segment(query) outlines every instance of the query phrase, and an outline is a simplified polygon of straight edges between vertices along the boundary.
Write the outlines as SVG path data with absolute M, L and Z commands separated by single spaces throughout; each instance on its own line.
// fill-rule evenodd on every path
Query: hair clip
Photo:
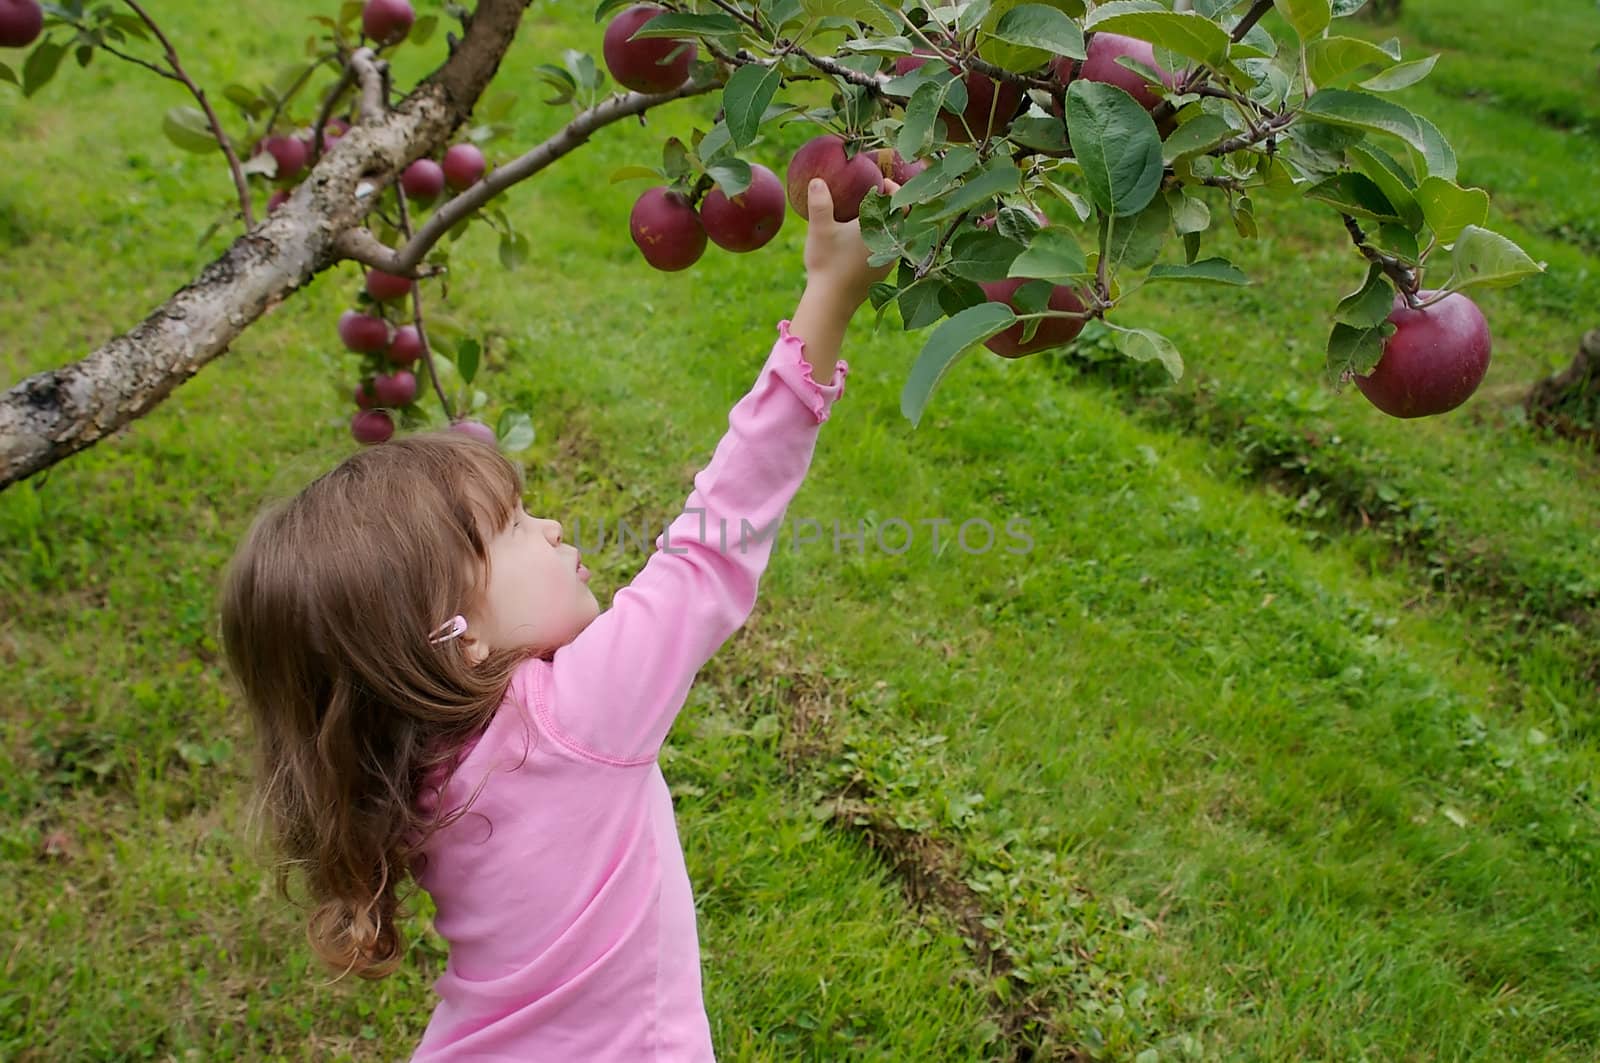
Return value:
M 464 616 L 457 615 L 434 630 L 429 639 L 430 644 L 437 644 L 455 639 L 465 633 L 468 624 Z

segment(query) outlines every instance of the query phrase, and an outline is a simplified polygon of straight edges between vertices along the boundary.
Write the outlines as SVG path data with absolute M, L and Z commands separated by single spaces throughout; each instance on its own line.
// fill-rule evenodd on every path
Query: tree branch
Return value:
M 213 133 L 228 162 L 238 195 L 243 223 L 248 230 L 254 223 L 249 187 L 232 144 L 205 94 L 186 72 L 171 41 L 160 27 L 147 13 L 137 0 L 123 0 L 150 29 L 164 48 L 173 73 L 189 90 L 200 105 L 208 120 Z
M 0 489 L 10 485 L 92 445 L 145 414 L 216 357 L 265 312 L 343 258 L 334 246 L 335 235 L 361 223 L 378 197 L 355 195 L 362 181 L 392 181 L 410 160 L 441 147 L 466 119 L 500 65 L 530 0 L 478 0 L 471 24 L 449 58 L 379 123 L 358 125 L 331 151 L 291 201 L 258 226 L 240 235 L 224 253 L 129 332 L 115 338 L 78 361 L 25 378 L 0 395 Z
M 388 111 L 385 74 L 388 64 L 378 59 L 371 48 L 364 47 L 358 49 L 351 54 L 348 65 L 359 83 L 361 92 L 360 111 L 362 120 L 369 123 L 380 121 Z
M 1251 8 L 1241 19 L 1230 36 L 1231 43 L 1239 43 L 1257 23 L 1273 6 L 1273 0 L 1256 0 Z
M 1397 258 L 1369 245 L 1367 239 L 1356 218 L 1348 214 L 1341 214 L 1346 229 L 1359 252 L 1369 261 L 1380 266 L 1396 285 L 1409 307 L 1416 308 L 1420 301 L 1417 296 L 1418 285 L 1415 273 L 1408 265 Z
M 422 227 L 392 259 L 392 267 L 383 267 L 386 271 L 408 275 L 434 245 L 455 225 L 509 187 L 532 176 L 583 144 L 599 128 L 677 99 L 703 94 L 720 87 L 718 82 L 696 83 L 690 79 L 673 91 L 659 94 L 629 93 L 611 98 L 579 114 L 559 132 L 509 164 L 498 167 L 474 185 L 439 207 Z

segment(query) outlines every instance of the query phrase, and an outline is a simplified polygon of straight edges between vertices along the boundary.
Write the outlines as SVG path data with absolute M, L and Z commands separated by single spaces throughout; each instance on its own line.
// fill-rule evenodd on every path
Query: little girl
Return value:
M 714 1055 L 702 997 L 694 907 L 670 798 L 656 757 L 700 667 L 749 617 L 778 524 L 808 469 L 821 424 L 842 392 L 848 365 L 838 357 L 847 323 L 885 269 L 870 268 L 857 222 L 836 223 L 826 184 L 810 183 L 805 292 L 748 393 L 733 406 L 726 433 L 642 570 L 603 613 L 587 585 L 588 573 L 559 523 L 523 511 L 517 469 L 490 447 L 454 433 L 422 434 L 361 451 L 258 520 L 229 568 L 223 600 L 223 641 L 260 738 L 263 805 L 288 865 L 303 870 L 312 903 L 307 932 L 317 953 L 340 970 L 381 978 L 401 962 L 397 888 L 408 873 L 432 896 L 450 959 L 435 987 L 440 998 L 414 1060 L 701 1061 Z

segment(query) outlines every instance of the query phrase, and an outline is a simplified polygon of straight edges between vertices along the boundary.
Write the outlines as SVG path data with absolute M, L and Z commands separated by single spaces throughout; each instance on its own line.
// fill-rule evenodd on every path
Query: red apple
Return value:
M 396 300 L 408 296 L 411 292 L 415 282 L 408 278 L 389 273 L 376 269 L 371 269 L 366 273 L 365 291 L 374 299 L 381 302 Z
M 387 359 L 395 365 L 408 366 L 415 362 L 423 353 L 421 340 L 417 329 L 413 326 L 407 325 L 396 329 L 386 352 Z
M 391 438 L 394 432 L 394 423 L 389 413 L 382 410 L 368 409 L 359 411 L 352 417 L 351 424 L 352 435 L 360 444 L 369 445 L 381 443 Z
M 258 146 L 258 150 L 267 152 L 273 156 L 277 164 L 276 180 L 291 181 L 298 177 L 305 168 L 309 155 L 308 147 L 305 141 L 297 137 L 277 135 L 266 138 Z
M 700 215 L 707 235 L 718 246 L 731 252 L 749 252 L 764 246 L 779 232 L 785 217 L 785 188 L 775 173 L 761 164 L 751 164 L 752 180 L 747 190 L 729 199 L 719 187 L 713 187 L 702 200 Z
M 903 185 L 928 168 L 930 163 L 927 159 L 906 160 L 896 151 L 893 155 L 891 171 L 891 176 L 895 183 Z
M 803 218 L 808 217 L 808 185 L 812 178 L 821 177 L 831 192 L 835 221 L 846 222 L 858 218 L 861 202 L 872 188 L 883 190 L 885 178 L 879 164 L 870 152 L 861 152 L 847 159 L 845 141 L 834 134 L 823 134 L 803 144 L 790 160 L 787 171 L 787 194 L 790 205 Z
M 349 309 L 342 314 L 338 323 L 338 334 L 347 349 L 359 353 L 381 353 L 389 346 L 389 326 L 383 319 Z
M 433 200 L 443 191 L 446 182 L 443 168 L 431 159 L 421 158 L 411 163 L 403 172 L 401 178 L 401 186 L 406 195 L 413 200 L 426 203 Z
M 606 67 L 616 81 L 625 87 L 641 93 L 662 93 L 676 88 L 686 80 L 691 65 L 697 55 L 697 46 L 691 42 L 674 38 L 652 38 L 629 40 L 647 21 L 664 12 L 662 8 L 650 5 L 635 5 L 619 13 L 607 26 L 603 41 L 603 56 Z M 666 61 L 676 51 L 676 57 Z
M 639 196 L 630 214 L 630 234 L 648 263 L 659 270 L 672 272 L 685 269 L 699 259 L 705 250 L 707 239 L 706 231 L 695 209 L 683 195 L 663 186 L 647 190 Z
M 371 379 L 365 379 L 358 384 L 353 394 L 355 405 L 364 410 L 369 409 L 378 404 L 378 396 Z
M 323 129 L 323 143 L 322 152 L 326 154 L 350 129 L 349 123 L 340 118 L 331 118 L 325 125 Z M 308 136 L 308 140 L 314 143 L 314 130 Z
M 362 10 L 362 24 L 365 35 L 382 45 L 398 44 L 408 35 L 415 19 L 415 13 L 409 0 L 366 0 Z
M 1032 340 L 1023 343 L 1024 322 L 1019 322 L 986 341 L 985 346 L 1002 357 L 1017 358 L 1049 348 L 1065 345 L 1075 339 L 1084 326 L 1086 318 L 1045 318 L 1040 321 Z M 980 287 L 990 301 L 1003 302 L 1017 310 L 1013 294 L 1029 280 L 1025 278 L 1010 278 L 1000 281 L 981 283 Z M 1047 306 L 1052 310 L 1075 312 L 1085 310 L 1084 305 L 1070 286 L 1057 285 L 1053 289 Z
M 273 191 L 266 203 L 266 209 L 268 214 L 273 213 L 289 200 L 291 193 L 288 189 L 278 189 Z
M 497 447 L 497 438 L 493 430 L 488 426 L 480 422 L 471 420 L 462 420 L 451 423 L 449 430 L 465 435 L 493 447 Z
M 964 143 L 976 139 L 981 141 L 1005 128 L 1016 114 L 1023 99 L 1023 89 L 1009 82 L 998 82 L 982 74 L 970 72 L 962 78 L 967 94 L 967 104 L 960 116 L 941 110 L 940 116 L 949 140 Z M 894 72 L 898 77 L 917 69 L 928 61 L 927 52 L 913 56 L 903 56 L 895 61 Z M 955 74 L 959 68 L 951 66 L 951 72 Z
M 397 407 L 406 405 L 414 400 L 419 389 L 415 375 L 408 370 L 397 370 L 390 373 L 377 375 L 372 382 L 372 387 L 380 405 L 387 407 Z
M 1398 418 L 1412 418 L 1445 413 L 1461 405 L 1473 394 L 1485 376 L 1490 361 L 1491 341 L 1488 325 L 1478 306 L 1464 294 L 1452 293 L 1436 304 L 1421 310 L 1409 308 L 1397 292 L 1389 320 L 1397 329 L 1386 341 L 1380 359 L 1369 375 L 1354 378 L 1359 389 L 1379 410 Z M 1437 293 L 1425 291 L 1418 293 L 1424 301 Z
M 1152 110 L 1162 102 L 1145 77 L 1117 62 L 1118 58 L 1126 56 L 1159 73 L 1168 89 L 1176 85 L 1176 77 L 1155 61 L 1153 44 L 1139 39 L 1110 33 L 1099 32 L 1092 35 L 1087 46 L 1087 56 L 1076 76 L 1089 80 L 1114 85 L 1124 89 L 1148 110 Z
M 39 3 L 34 0 L 0 0 L 0 47 L 19 48 L 29 46 L 41 35 L 43 21 L 43 13 Z
M 478 182 L 483 176 L 486 170 L 486 160 L 481 150 L 469 142 L 450 146 L 443 156 L 442 168 L 446 182 L 452 190 L 463 191 Z

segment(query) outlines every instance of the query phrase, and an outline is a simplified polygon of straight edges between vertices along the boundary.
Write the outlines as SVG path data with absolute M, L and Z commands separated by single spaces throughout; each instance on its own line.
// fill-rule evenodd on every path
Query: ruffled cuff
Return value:
M 818 383 L 812 376 L 811 367 L 804 357 L 804 341 L 790 332 L 790 320 L 784 319 L 778 325 L 779 337 L 768 363 L 780 378 L 784 380 L 810 411 L 818 424 L 827 420 L 833 403 L 842 395 L 849 367 L 844 359 L 838 359 L 831 381 L 826 384 Z

